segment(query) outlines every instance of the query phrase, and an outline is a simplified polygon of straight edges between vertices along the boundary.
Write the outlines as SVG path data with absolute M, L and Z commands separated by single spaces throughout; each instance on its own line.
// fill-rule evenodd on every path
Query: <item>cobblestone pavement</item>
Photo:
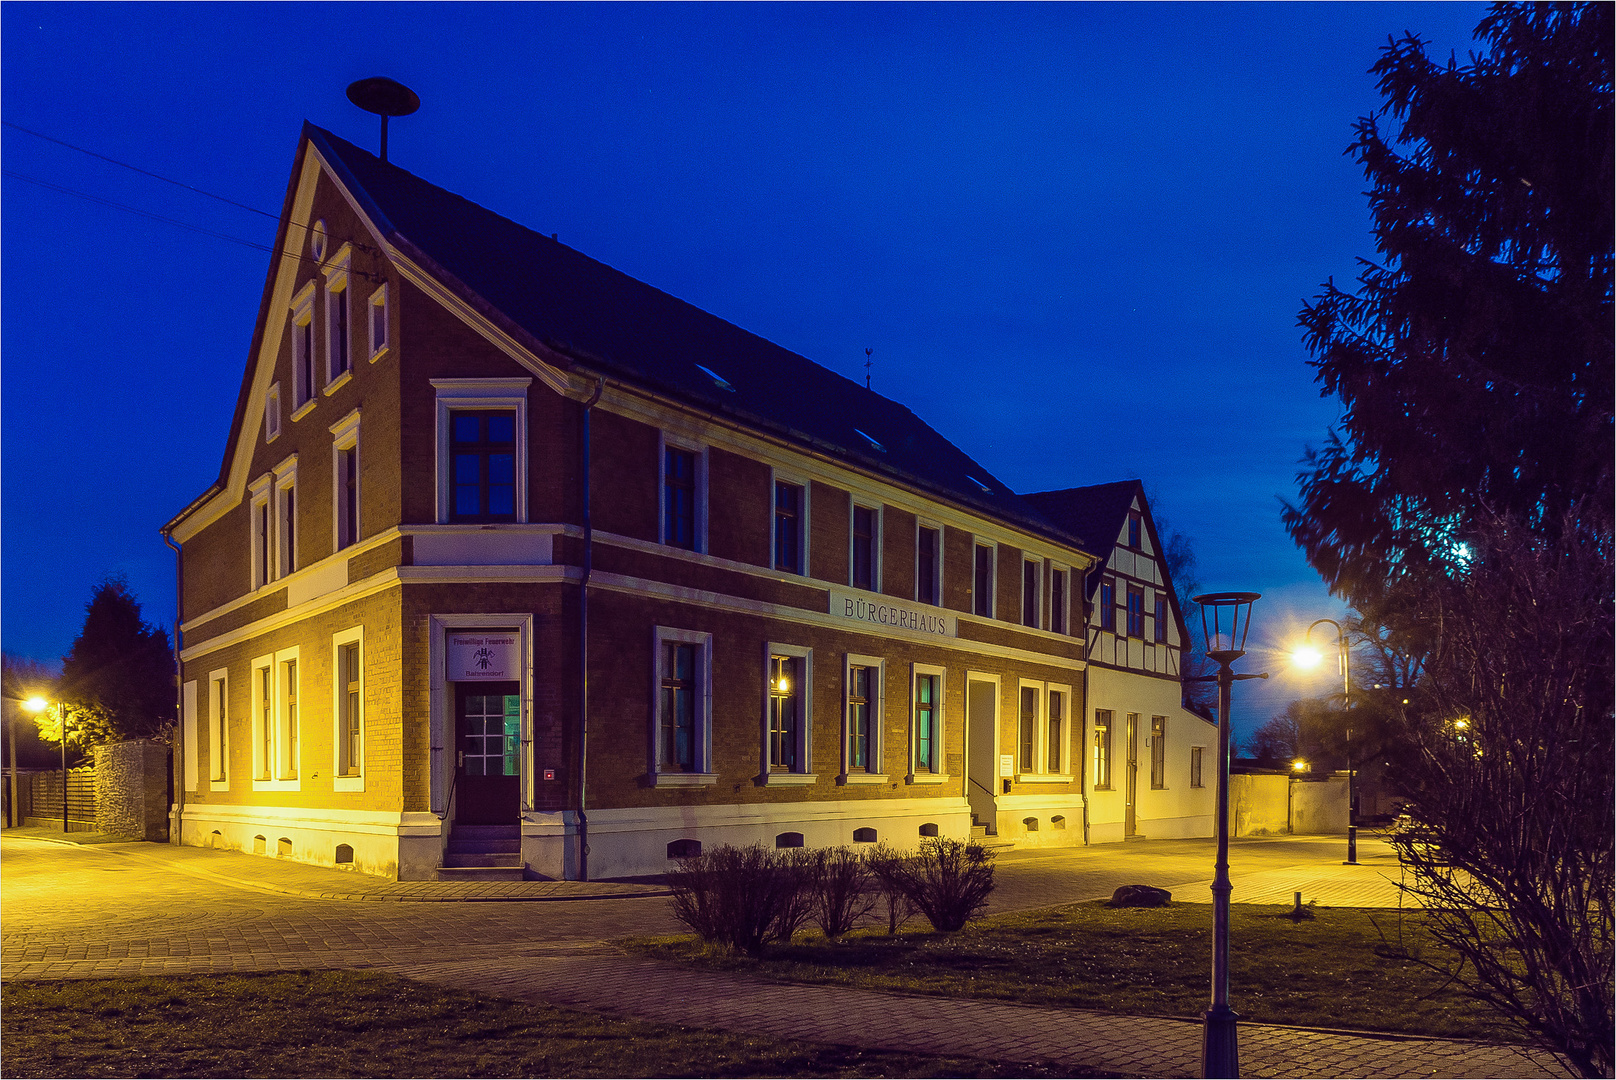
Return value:
M 354 902 L 384 894 L 358 876 L 253 856 L 140 844 L 61 845 L 7 833 L 0 845 L 5 887 L 0 899 L 0 974 L 5 978 L 76 978 L 333 967 L 375 967 L 446 985 L 626 1016 L 846 1044 L 1013 1061 L 1047 1061 L 1124 1074 L 1188 1076 L 1197 1069 L 1199 1022 L 967 1000 L 918 997 L 772 982 L 740 975 L 682 969 L 623 955 L 603 942 L 618 936 L 678 931 L 656 886 L 627 884 L 617 896 L 598 900 L 602 886 L 551 882 L 550 903 L 423 903 L 392 893 L 390 903 Z M 1243 1070 L 1250 1076 L 1563 1076 L 1553 1060 L 1514 1047 L 1242 1025 Z M 999 911 L 1107 896 L 1118 884 L 1159 883 L 1186 901 L 1208 880 L 1206 841 L 1162 841 L 1087 849 L 1007 852 L 1000 859 Z M 1232 858 L 1251 881 L 1331 880 L 1338 851 L 1305 838 L 1238 845 Z M 1351 867 L 1340 876 L 1349 881 L 1364 867 Z

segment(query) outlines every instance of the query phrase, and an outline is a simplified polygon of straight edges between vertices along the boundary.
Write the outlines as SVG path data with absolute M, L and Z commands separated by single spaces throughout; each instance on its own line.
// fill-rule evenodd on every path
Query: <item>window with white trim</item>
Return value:
M 249 512 L 251 579 L 253 589 L 262 588 L 270 583 L 274 576 L 274 513 L 271 503 L 273 475 L 267 474 L 253 481 L 249 486 Z
M 844 663 L 844 706 L 842 783 L 847 784 L 884 782 L 883 756 L 885 661 L 878 657 L 847 654 Z
M 363 791 L 364 739 L 364 704 L 363 627 L 354 627 L 333 635 L 333 750 L 333 791 Z
M 1050 602 L 1050 630 L 1056 633 L 1064 634 L 1068 633 L 1068 611 L 1070 570 L 1062 567 L 1055 567 L 1051 569 Z
M 1144 638 L 1144 591 L 1142 586 L 1127 584 L 1127 637 L 1140 639 Z
M 917 522 L 916 543 L 916 569 L 915 598 L 920 603 L 938 606 L 942 603 L 942 573 L 943 555 L 941 527 Z
M 944 751 L 945 709 L 945 668 L 914 663 L 911 667 L 910 689 L 910 783 L 939 782 L 947 777 Z
M 665 627 L 654 628 L 655 696 L 653 710 L 652 750 L 653 774 L 659 786 L 710 783 L 715 779 L 711 771 L 711 634 Z
M 852 507 L 850 547 L 850 583 L 853 587 L 871 591 L 879 591 L 880 583 L 881 511 L 878 506 L 860 505 L 856 501 Z
M 390 344 L 389 337 L 390 330 L 388 300 L 388 283 L 384 282 L 371 295 L 367 306 L 369 342 L 369 360 L 373 363 L 379 360 L 387 353 Z
M 1200 788 L 1204 787 L 1203 778 L 1203 760 L 1204 748 L 1200 746 L 1192 746 L 1190 750 L 1190 788 Z
M 293 305 L 289 323 L 292 341 L 293 388 L 294 421 L 301 416 L 305 407 L 312 405 L 316 395 L 315 343 L 313 327 L 315 283 L 310 281 Z
M 1167 599 L 1166 594 L 1163 590 L 1157 589 L 1154 594 L 1154 629 L 1153 638 L 1156 643 L 1166 644 L 1167 640 Z
M 299 701 L 300 695 L 299 660 L 296 649 L 277 655 L 277 774 L 277 779 L 298 779 L 300 759 L 300 724 Z
M 1021 780 L 1070 780 L 1067 716 L 1071 694 L 1071 686 L 1023 679 L 1019 681 L 1018 774 Z
M 208 674 L 209 698 L 208 730 L 209 740 L 209 777 L 212 790 L 228 790 L 228 767 L 229 763 L 228 744 L 229 732 L 228 719 L 228 669 L 217 669 Z
M 1150 748 L 1151 752 L 1151 789 L 1162 789 L 1166 787 L 1165 765 L 1166 757 L 1166 723 L 1168 719 L 1164 716 L 1156 715 L 1151 718 Z
M 973 611 L 976 615 L 990 618 L 994 617 L 994 586 L 996 555 L 996 545 L 978 542 L 974 549 L 973 600 Z
M 764 760 L 766 767 L 764 774 L 766 783 L 807 783 L 817 779 L 812 769 L 811 727 L 812 723 L 812 649 L 803 647 L 769 642 L 766 654 L 767 667 Z
M 281 426 L 281 412 L 280 387 L 278 382 L 271 385 L 266 396 L 264 424 L 265 438 L 266 443 L 273 441 L 280 436 Z
M 1041 628 L 1041 594 L 1042 560 L 1034 559 L 1024 559 L 1022 578 L 1022 625 L 1034 628 Z
M 351 341 L 352 337 L 350 279 L 351 247 L 345 244 L 333 258 L 332 263 L 323 270 L 326 278 L 325 289 L 327 366 L 325 393 L 330 394 L 352 370 Z
M 1112 710 L 1096 710 L 1092 739 L 1093 765 L 1093 788 L 1097 790 L 1111 790 L 1112 730 L 1114 723 L 1114 714 Z
M 360 537 L 361 480 L 359 452 L 360 413 L 357 409 L 330 428 L 333 436 L 333 500 L 334 550 L 341 550 L 356 543 Z
M 476 379 L 432 379 L 436 395 L 437 522 L 497 520 L 526 522 L 528 502 L 527 486 L 528 468 L 527 395 L 532 377 Z M 491 434 L 501 437 L 497 447 L 490 443 L 456 445 L 455 419 L 470 416 L 475 424 L 477 413 L 510 417 L 508 433 L 502 420 L 496 432 L 485 418 L 476 431 L 479 439 Z M 508 517 L 499 502 L 500 515 L 492 517 L 478 517 L 509 493 L 511 502 Z M 476 455 L 510 455 L 497 461 Z M 470 455 L 465 463 L 455 460 L 461 454 Z M 458 513 L 462 506 L 477 513 Z M 466 491 L 461 491 L 460 479 L 466 479 Z M 457 503 L 461 497 L 473 498 L 471 502 Z
M 296 498 L 297 476 L 297 455 L 293 454 L 274 468 L 273 572 L 275 577 L 285 577 L 295 572 L 298 566 L 297 549 L 297 502 Z
M 663 544 L 697 552 L 706 550 L 707 452 L 703 445 L 663 432 L 660 439 L 660 477 L 659 536 Z
M 1116 586 L 1115 580 L 1110 574 L 1101 578 L 1099 604 L 1100 626 L 1103 631 L 1116 632 L 1117 625 Z
M 516 415 L 512 409 L 478 409 L 474 410 L 451 410 L 449 414 L 451 471 L 451 520 L 473 522 L 514 522 L 516 518 Z
M 1071 692 L 1067 686 L 1047 686 L 1047 706 L 1045 714 L 1046 746 L 1045 768 L 1047 773 L 1054 775 L 1066 775 L 1070 769 L 1069 763 L 1067 718 Z
M 1040 767 L 1040 758 L 1042 737 L 1042 685 L 1022 680 L 1019 689 L 1019 709 L 1018 772 L 1023 775 L 1037 774 L 1043 771 Z
M 252 675 L 251 702 L 253 712 L 250 726 L 253 742 L 252 764 L 255 790 L 297 790 L 299 785 L 301 716 L 300 711 L 300 649 L 295 647 L 256 658 L 251 662 Z

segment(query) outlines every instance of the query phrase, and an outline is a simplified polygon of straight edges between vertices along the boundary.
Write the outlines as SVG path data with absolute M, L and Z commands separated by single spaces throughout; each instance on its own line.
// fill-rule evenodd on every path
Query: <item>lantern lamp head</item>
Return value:
M 1202 594 L 1191 599 L 1200 606 L 1208 657 L 1221 664 L 1226 664 L 1244 654 L 1252 606 L 1261 594 L 1250 592 L 1229 592 L 1225 593 Z

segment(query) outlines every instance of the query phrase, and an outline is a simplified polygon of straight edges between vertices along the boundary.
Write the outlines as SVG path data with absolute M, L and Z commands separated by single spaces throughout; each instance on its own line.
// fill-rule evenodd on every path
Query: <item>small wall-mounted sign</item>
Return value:
M 999 759 L 999 773 L 1000 777 L 1010 777 L 1014 775 L 1014 759 L 1013 755 L 1001 755 Z
M 543 780 L 548 781 L 554 781 L 556 778 L 556 769 L 543 769 Z
M 513 632 L 500 631 L 491 633 L 462 634 L 452 633 L 448 635 L 446 678 L 450 681 L 511 681 L 520 679 L 520 635 Z

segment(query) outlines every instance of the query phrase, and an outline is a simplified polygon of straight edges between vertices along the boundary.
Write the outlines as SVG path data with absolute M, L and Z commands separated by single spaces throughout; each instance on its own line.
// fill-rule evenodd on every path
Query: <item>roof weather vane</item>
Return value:
M 873 361 L 871 359 L 873 352 L 872 348 L 867 347 L 865 351 L 867 359 L 864 366 L 866 371 L 866 388 L 871 389 L 871 369 Z

